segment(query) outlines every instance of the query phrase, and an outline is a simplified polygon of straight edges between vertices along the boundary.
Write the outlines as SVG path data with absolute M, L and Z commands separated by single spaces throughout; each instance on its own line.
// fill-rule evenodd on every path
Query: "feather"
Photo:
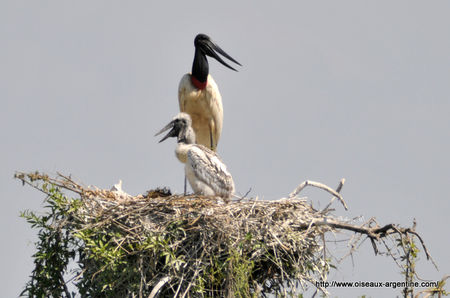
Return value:
M 187 151 L 186 174 L 191 185 L 196 193 L 208 195 L 214 194 L 229 199 L 234 191 L 234 183 L 231 175 L 228 171 L 225 165 L 217 155 L 216 153 L 202 145 L 190 145 L 190 149 Z
M 206 88 L 202 89 L 198 89 L 191 83 L 191 74 L 185 74 L 181 80 L 179 86 L 178 95 L 180 111 L 189 114 L 192 119 L 192 126 L 195 132 L 198 144 L 201 144 L 215 151 L 221 134 L 223 122 L 223 112 L 222 99 L 217 85 L 211 75 L 208 75 L 208 78 Z

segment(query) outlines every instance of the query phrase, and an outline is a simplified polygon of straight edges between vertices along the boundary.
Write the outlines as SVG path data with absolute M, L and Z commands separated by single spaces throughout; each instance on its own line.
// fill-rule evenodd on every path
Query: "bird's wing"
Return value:
M 209 88 L 208 91 L 210 93 L 210 97 L 215 100 L 211 101 L 210 105 L 212 120 L 210 123 L 210 126 L 213 132 L 213 141 L 214 145 L 213 147 L 215 152 L 219 140 L 221 135 L 223 123 L 223 109 L 222 98 L 218 87 L 212 76 L 208 74 L 208 84 L 207 88 Z
M 231 175 L 228 171 L 224 163 L 219 158 L 216 153 L 202 145 L 193 145 L 187 155 L 187 161 L 190 165 L 197 179 L 198 179 L 212 188 L 217 195 L 227 198 L 234 192 L 234 183 Z
M 178 93 L 179 107 L 181 112 L 185 112 L 185 103 L 187 92 L 188 94 L 187 86 L 189 86 L 190 82 L 190 74 L 185 74 L 180 81 L 178 89 Z

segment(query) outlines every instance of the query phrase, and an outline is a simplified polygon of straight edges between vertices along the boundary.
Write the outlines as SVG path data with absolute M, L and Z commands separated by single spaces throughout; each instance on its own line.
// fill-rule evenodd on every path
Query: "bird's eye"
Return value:
M 175 122 L 176 125 L 179 125 L 186 124 L 186 120 L 184 119 L 176 119 Z

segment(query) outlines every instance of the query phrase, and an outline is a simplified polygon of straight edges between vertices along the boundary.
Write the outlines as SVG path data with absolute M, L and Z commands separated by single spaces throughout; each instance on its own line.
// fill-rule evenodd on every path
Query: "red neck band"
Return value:
M 206 88 L 207 84 L 207 81 L 203 82 L 201 82 L 193 76 L 191 74 L 191 81 L 192 83 L 196 88 L 201 90 Z

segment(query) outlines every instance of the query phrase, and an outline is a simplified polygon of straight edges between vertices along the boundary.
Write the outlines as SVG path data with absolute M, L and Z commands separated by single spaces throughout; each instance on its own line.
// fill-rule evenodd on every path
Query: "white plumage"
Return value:
M 171 128 L 171 130 L 160 142 L 170 137 L 177 137 L 178 143 L 175 152 L 178 159 L 185 164 L 185 174 L 195 194 L 209 196 L 217 196 L 221 197 L 228 202 L 234 192 L 234 183 L 231 175 L 224 164 L 216 153 L 203 145 L 195 144 L 195 134 L 191 125 L 192 121 L 189 115 L 185 113 L 179 113 L 169 124 L 160 131 L 157 135 Z
M 196 140 L 198 144 L 201 144 L 215 151 L 221 134 L 223 122 L 223 112 L 222 99 L 217 85 L 211 75 L 208 75 L 207 80 L 207 86 L 203 89 L 199 89 L 192 84 L 191 79 L 191 74 L 185 74 L 180 81 L 178 93 L 180 111 L 187 113 L 191 116 L 192 122 L 192 126 L 196 135 Z
M 209 65 L 206 56 L 213 57 L 228 68 L 236 70 L 220 58 L 216 51 L 233 62 L 240 64 L 225 52 L 207 36 L 203 34 L 198 34 L 194 40 L 195 50 L 192 72 L 184 75 L 179 84 L 178 93 L 179 105 L 180 111 L 189 114 L 192 120 L 192 126 L 196 135 L 197 143 L 205 146 L 215 151 L 221 134 L 223 122 L 223 112 L 222 99 L 217 84 L 209 73 Z

